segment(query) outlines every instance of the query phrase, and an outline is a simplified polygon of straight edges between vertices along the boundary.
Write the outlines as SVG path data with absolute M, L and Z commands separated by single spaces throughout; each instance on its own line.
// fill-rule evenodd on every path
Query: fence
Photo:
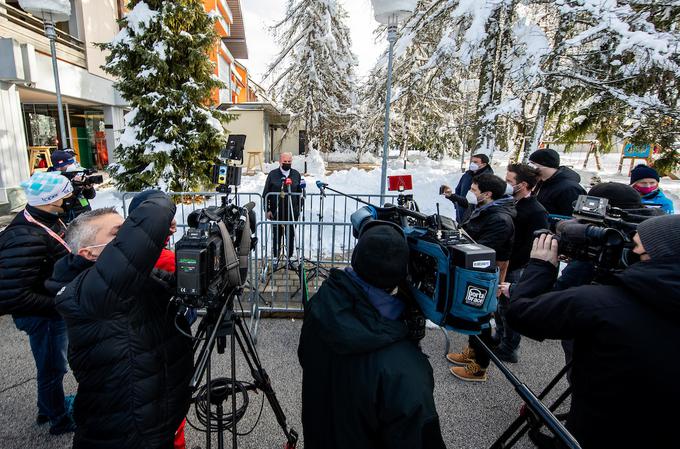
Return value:
M 258 242 L 249 259 L 249 273 L 244 294 L 248 301 L 247 309 L 251 316 L 250 330 L 256 335 L 260 317 L 264 314 L 299 314 L 303 311 L 302 296 L 305 288 L 311 296 L 319 287 L 332 268 L 346 268 L 350 263 L 355 241 L 350 220 L 351 214 L 364 205 L 362 201 L 379 205 L 380 195 L 359 194 L 353 199 L 337 194 L 287 194 L 282 198 L 280 193 L 271 193 L 264 198 L 258 193 L 238 192 L 229 195 L 229 199 L 241 205 L 251 202 L 255 203 L 254 210 L 257 218 L 256 235 Z M 188 226 L 187 219 L 191 212 L 211 206 L 221 206 L 224 195 L 213 192 L 169 192 L 170 196 L 177 200 L 177 232 L 170 240 L 171 247 L 181 237 Z M 299 212 L 297 218 L 276 216 L 265 220 L 267 203 L 282 200 L 295 207 Z M 125 217 L 130 202 L 136 193 L 128 192 L 122 195 L 123 212 Z M 305 286 L 301 281 L 300 264 L 304 264 L 307 275 Z M 274 254 L 274 241 L 276 237 L 278 252 Z M 397 195 L 390 195 L 388 199 L 396 202 Z

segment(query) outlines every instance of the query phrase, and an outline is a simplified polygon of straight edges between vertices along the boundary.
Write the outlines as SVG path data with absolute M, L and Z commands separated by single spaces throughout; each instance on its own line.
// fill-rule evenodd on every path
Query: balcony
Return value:
M 50 49 L 49 40 L 45 37 L 43 21 L 9 4 L 0 3 L 0 36 L 15 39 L 21 43 L 27 43 L 33 45 L 37 51 L 50 55 Z M 62 30 L 56 28 L 57 36 L 56 41 L 58 58 L 70 63 L 86 68 L 86 47 L 84 42 Z
M 229 22 L 232 23 L 234 21 L 232 12 L 226 0 L 219 0 L 221 6 L 223 11 L 224 11 L 229 19 Z

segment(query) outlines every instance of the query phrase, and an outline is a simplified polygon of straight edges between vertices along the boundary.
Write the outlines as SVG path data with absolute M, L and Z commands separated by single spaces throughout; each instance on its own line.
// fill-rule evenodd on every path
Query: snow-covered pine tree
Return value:
M 347 14 L 337 0 L 289 0 L 285 17 L 272 28 L 282 48 L 267 72 L 272 93 L 291 113 L 291 121 L 301 129 L 306 129 L 311 145 L 325 151 L 332 150 L 336 141 L 348 139 L 347 132 L 356 116 L 356 82 L 354 72 L 358 61 L 352 52 L 349 29 L 345 23 Z
M 129 4 L 130 12 L 120 22 L 122 29 L 112 42 L 100 46 L 111 52 L 103 69 L 117 77 L 116 87 L 133 108 L 125 117 L 126 126 L 115 153 L 117 160 L 111 171 L 118 187 L 130 191 L 157 186 L 169 191 L 186 191 L 200 189 L 208 184 L 210 169 L 226 140 L 223 125 L 231 117 L 211 107 L 211 91 L 225 86 L 214 74 L 214 67 L 208 56 L 218 38 L 214 30 L 215 17 L 207 15 L 201 0 L 131 0 Z

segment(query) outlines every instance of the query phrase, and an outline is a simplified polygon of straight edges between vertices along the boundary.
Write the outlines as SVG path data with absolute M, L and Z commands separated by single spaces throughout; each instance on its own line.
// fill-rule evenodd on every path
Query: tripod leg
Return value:
M 278 424 L 282 429 L 287 439 L 286 449 L 293 449 L 297 446 L 298 434 L 293 428 L 288 428 L 286 416 L 271 385 L 271 380 L 262 365 L 256 350 L 249 335 L 239 316 L 235 317 L 238 334 L 235 330 L 236 339 L 251 371 L 256 388 L 262 391 L 265 395 L 276 417 Z
M 233 421 L 232 426 L 232 448 L 237 449 L 237 432 L 236 405 L 236 334 L 236 325 L 231 326 L 230 346 L 231 354 L 230 353 L 231 361 L 231 400 L 232 398 L 231 404 Z

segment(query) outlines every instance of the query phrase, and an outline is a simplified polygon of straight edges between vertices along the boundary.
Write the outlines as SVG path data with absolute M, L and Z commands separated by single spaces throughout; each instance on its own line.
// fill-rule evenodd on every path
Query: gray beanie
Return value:
M 666 257 L 676 257 L 680 256 L 680 215 L 667 215 L 649 219 L 640 223 L 637 230 L 642 244 L 652 259 L 656 259 Z

